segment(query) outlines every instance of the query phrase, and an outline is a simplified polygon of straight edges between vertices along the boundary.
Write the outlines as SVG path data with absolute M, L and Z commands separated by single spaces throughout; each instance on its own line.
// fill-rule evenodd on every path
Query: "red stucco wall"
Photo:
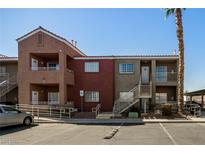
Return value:
M 100 60 L 73 60 L 67 63 L 72 67 L 72 70 L 74 70 L 75 82 L 74 86 L 68 90 L 68 98 L 74 101 L 75 107 L 79 108 L 80 110 L 81 103 L 81 99 L 79 95 L 80 91 L 80 90 L 89 91 L 99 91 L 101 108 L 101 111 L 107 112 L 111 112 L 113 107 L 114 99 L 114 60 L 102 59 Z M 84 65 L 85 61 L 99 62 L 99 72 L 97 73 L 90 73 L 84 72 Z M 94 107 L 99 103 L 93 102 L 84 102 L 84 98 L 83 100 L 83 111 L 91 111 L 93 106 Z M 73 92 L 70 91 L 73 90 Z

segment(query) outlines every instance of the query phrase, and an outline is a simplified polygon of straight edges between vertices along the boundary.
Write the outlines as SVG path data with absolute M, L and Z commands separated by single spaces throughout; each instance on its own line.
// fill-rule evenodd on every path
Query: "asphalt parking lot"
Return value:
M 82 145 L 86 144 L 99 145 L 105 144 L 114 145 L 120 145 L 124 144 L 129 145 L 129 144 L 136 145 L 161 145 L 186 144 L 205 145 L 205 123 L 157 123 L 141 125 L 121 126 L 92 125 L 86 125 L 64 124 L 56 124 L 43 124 L 33 125 L 30 127 L 18 126 L 6 127 L 0 129 L 0 144 L 41 144 L 45 145 L 49 144 L 78 144 Z M 113 138 L 109 139 L 105 139 L 103 138 L 115 128 L 120 128 Z

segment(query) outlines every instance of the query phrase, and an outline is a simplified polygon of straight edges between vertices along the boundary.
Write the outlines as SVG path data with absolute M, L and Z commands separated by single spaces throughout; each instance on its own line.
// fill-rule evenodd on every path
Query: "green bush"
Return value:
M 164 117 L 165 116 L 170 116 L 172 113 L 172 106 L 169 104 L 165 104 L 166 105 L 163 105 L 162 109 Z

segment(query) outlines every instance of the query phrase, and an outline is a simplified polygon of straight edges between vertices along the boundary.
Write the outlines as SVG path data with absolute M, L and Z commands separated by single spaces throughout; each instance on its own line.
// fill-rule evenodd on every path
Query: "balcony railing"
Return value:
M 58 101 L 31 101 L 31 104 L 34 105 L 57 105 L 61 103 Z
M 157 100 L 156 99 L 156 104 L 177 104 L 177 101 L 170 101 L 164 100 L 166 101 L 159 100 L 161 101 Z
M 139 86 L 140 90 L 139 88 L 140 93 L 141 94 L 139 94 L 141 98 L 146 97 L 147 98 L 148 96 L 148 98 L 152 96 L 152 84 L 151 83 L 148 85 L 141 85 Z
M 31 70 L 34 71 L 54 71 L 59 70 L 59 67 L 31 67 Z
M 156 72 L 156 82 L 170 82 L 177 81 L 177 72 Z
M 74 73 L 74 71 L 68 68 L 67 69 L 66 68 L 67 72 L 72 73 Z

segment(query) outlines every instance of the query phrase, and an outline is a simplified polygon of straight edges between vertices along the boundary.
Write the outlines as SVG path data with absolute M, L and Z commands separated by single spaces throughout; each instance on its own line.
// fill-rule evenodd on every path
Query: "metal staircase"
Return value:
M 140 83 L 134 87 L 134 88 L 127 92 L 120 98 L 117 99 L 114 104 L 113 111 L 114 115 L 119 115 L 130 108 L 131 107 L 136 104 L 140 102 L 140 98 L 151 98 L 152 96 L 152 82 L 151 82 L 148 84 L 142 84 L 140 79 Z
M 132 106 L 139 102 L 139 95 L 140 85 L 138 85 L 136 86 L 125 94 L 124 94 L 122 98 L 117 99 L 114 104 L 113 111 L 114 115 L 123 113 L 125 111 L 131 107 Z
M 12 90 L 17 87 L 17 76 L 15 75 L 13 76 L 8 78 L 2 81 L 0 81 L 0 99 L 2 97 Z

